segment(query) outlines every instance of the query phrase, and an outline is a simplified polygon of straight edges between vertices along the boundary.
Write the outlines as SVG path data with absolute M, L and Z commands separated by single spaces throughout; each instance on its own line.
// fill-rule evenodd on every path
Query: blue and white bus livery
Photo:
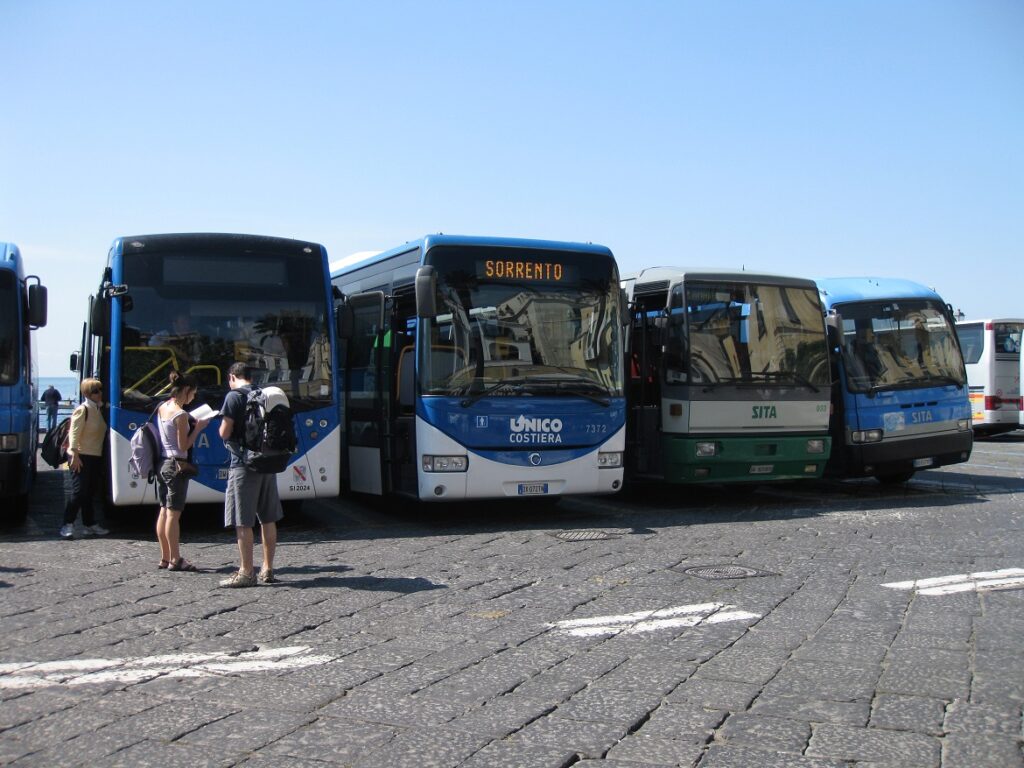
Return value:
M 349 490 L 376 495 L 401 495 L 426 501 L 611 493 L 621 488 L 625 414 L 622 353 L 623 305 L 615 259 L 607 248 L 589 244 L 433 235 L 380 254 L 332 265 L 332 283 L 344 295 L 341 317 L 343 423 L 346 442 L 343 469 Z
M 966 374 L 950 308 L 938 294 L 922 285 L 903 279 L 860 277 L 817 280 L 829 327 L 833 369 L 833 452 L 827 470 L 830 475 L 842 477 L 875 477 L 881 482 L 904 482 L 918 470 L 966 461 L 970 456 L 973 440 Z
M 139 504 L 153 499 L 151 487 L 129 469 L 130 437 L 169 392 L 168 373 L 174 369 L 195 375 L 201 385 L 194 406 L 205 403 L 218 410 L 228 390 L 227 370 L 235 360 L 251 364 L 255 386 L 273 384 L 287 393 L 294 416 L 299 448 L 287 469 L 276 477 L 282 501 L 335 497 L 339 491 L 339 434 L 337 396 L 333 376 L 334 359 L 332 302 L 325 249 L 316 243 L 250 235 L 208 234 L 165 234 L 118 238 L 111 247 L 99 292 L 90 301 L 82 348 L 72 367 L 82 375 L 101 378 L 109 394 L 111 499 L 115 505 Z M 193 459 L 200 469 L 189 490 L 189 502 L 217 502 L 223 499 L 228 469 L 228 452 L 217 435 L 217 418 L 194 445 Z
M 21 253 L 15 244 L 0 242 L 0 501 L 6 517 L 20 522 L 27 512 L 29 496 L 36 470 L 36 457 L 38 413 L 36 362 L 33 352 L 33 330 L 46 325 L 47 295 L 37 276 L 25 276 Z

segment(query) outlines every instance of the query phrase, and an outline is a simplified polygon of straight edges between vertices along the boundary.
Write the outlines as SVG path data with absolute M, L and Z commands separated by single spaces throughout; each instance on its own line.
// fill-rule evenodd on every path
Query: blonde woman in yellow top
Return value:
M 102 455 L 107 428 L 101 409 L 103 401 L 103 387 L 100 379 L 88 378 L 81 382 L 83 401 L 74 411 L 71 417 L 67 455 L 72 481 L 72 494 L 65 507 L 64 523 L 60 531 L 61 538 L 70 539 L 74 534 L 74 524 L 80 510 L 85 535 L 105 535 L 110 532 L 95 522 L 92 498 L 101 486 L 103 467 Z

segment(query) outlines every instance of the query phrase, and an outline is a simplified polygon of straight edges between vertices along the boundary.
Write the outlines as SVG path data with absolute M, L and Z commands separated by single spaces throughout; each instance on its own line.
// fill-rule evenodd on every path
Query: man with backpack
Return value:
M 239 570 L 229 578 L 221 581 L 219 586 L 233 588 L 254 586 L 258 579 L 261 584 L 274 583 L 273 562 L 277 538 L 276 522 L 284 517 L 277 489 L 275 473 L 254 469 L 246 463 L 246 454 L 251 453 L 246 444 L 246 428 L 249 421 L 249 407 L 250 395 L 253 391 L 250 367 L 244 363 L 236 362 L 229 369 L 228 381 L 230 389 L 221 408 L 222 420 L 219 430 L 231 457 L 225 499 L 225 527 L 235 527 L 241 563 Z M 253 529 L 258 518 L 261 525 L 263 557 L 263 565 L 257 577 L 253 563 L 254 536 Z

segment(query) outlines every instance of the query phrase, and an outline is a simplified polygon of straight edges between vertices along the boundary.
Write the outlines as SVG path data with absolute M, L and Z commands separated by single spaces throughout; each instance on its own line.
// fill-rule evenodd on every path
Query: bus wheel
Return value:
M 915 473 L 914 469 L 904 472 L 892 474 L 879 475 L 875 475 L 876 480 L 880 483 L 888 485 L 903 483 L 909 481 Z
M 20 525 L 24 523 L 27 517 L 29 506 L 29 493 L 14 495 L 10 513 L 6 522 L 15 525 Z

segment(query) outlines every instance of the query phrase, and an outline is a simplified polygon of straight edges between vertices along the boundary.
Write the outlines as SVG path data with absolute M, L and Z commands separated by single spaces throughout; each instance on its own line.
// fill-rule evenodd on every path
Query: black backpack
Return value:
M 54 427 L 47 432 L 40 447 L 40 457 L 53 468 L 59 468 L 66 460 L 65 455 L 69 445 L 70 417 L 66 417 Z M 88 409 L 86 409 L 84 418 L 88 419 Z
M 258 473 L 275 474 L 284 471 L 296 450 L 297 442 L 292 413 L 288 399 L 284 392 L 278 387 L 268 387 L 261 389 L 251 389 L 246 396 L 245 413 L 241 446 L 241 458 L 246 467 Z

